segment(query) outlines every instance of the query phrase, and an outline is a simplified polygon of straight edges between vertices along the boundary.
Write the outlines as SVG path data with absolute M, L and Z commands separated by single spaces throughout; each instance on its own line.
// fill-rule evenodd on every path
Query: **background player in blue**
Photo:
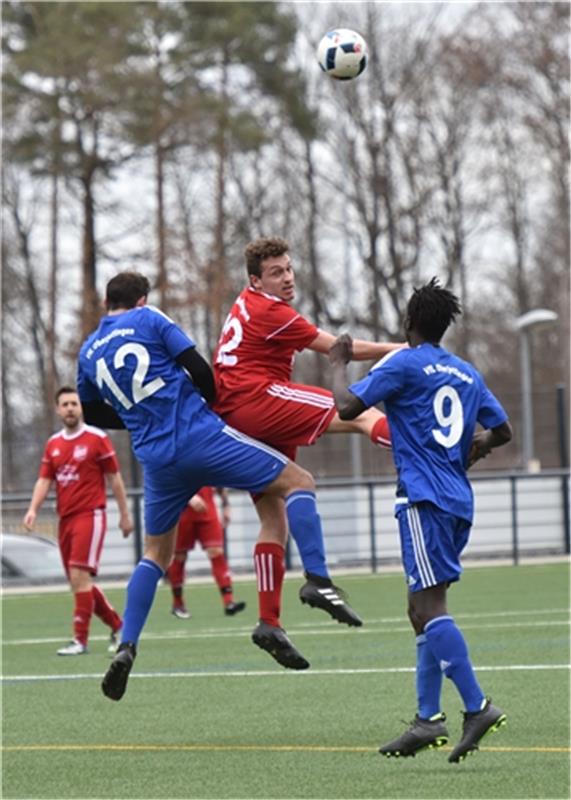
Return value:
M 107 314 L 80 349 L 78 369 L 78 390 L 87 422 L 109 428 L 128 428 L 134 452 L 144 468 L 145 520 L 146 534 L 144 555 L 129 580 L 121 643 L 101 685 L 105 695 L 117 701 L 123 696 L 136 653 L 136 645 L 152 604 L 158 582 L 170 564 L 174 550 L 176 524 L 186 503 L 204 485 L 219 485 L 286 498 L 289 529 L 311 531 L 318 540 L 322 539 L 321 522 L 316 508 L 313 477 L 282 454 L 226 425 L 206 404 L 214 398 L 214 382 L 210 366 L 197 352 L 193 341 L 162 312 L 145 304 L 150 288 L 147 278 L 135 272 L 122 272 L 109 281 L 106 290 Z M 260 620 L 252 635 L 252 640 L 285 667 L 302 670 L 310 666 L 281 629 Z
M 463 734 L 448 761 L 461 762 L 486 733 L 503 725 L 507 717 L 485 697 L 476 679 L 463 635 L 447 611 L 447 587 L 461 577 L 460 555 L 467 543 L 473 517 L 473 493 L 465 470 L 493 449 L 510 441 L 512 433 L 504 409 L 486 386 L 477 369 L 439 346 L 443 334 L 461 311 L 457 298 L 434 280 L 414 292 L 408 303 L 405 326 L 409 348 L 391 353 L 375 365 L 364 379 L 347 387 L 346 364 L 351 358 L 351 338 L 345 334 L 336 341 L 329 354 L 334 373 L 334 396 L 340 419 L 351 419 L 383 400 L 392 435 L 393 455 L 398 476 L 396 511 L 400 532 L 402 559 L 408 585 L 408 615 L 416 634 L 417 652 L 416 684 L 418 700 L 418 714 L 404 734 L 380 748 L 382 755 L 413 756 L 418 750 L 443 746 L 448 740 L 445 717 L 439 708 L 443 674 L 452 680 L 465 704 Z M 478 422 L 485 430 L 474 433 Z

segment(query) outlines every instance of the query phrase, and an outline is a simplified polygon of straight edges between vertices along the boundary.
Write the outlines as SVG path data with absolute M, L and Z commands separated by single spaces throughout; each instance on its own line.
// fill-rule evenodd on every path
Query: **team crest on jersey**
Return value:
M 73 457 L 76 461 L 80 461 L 84 460 L 87 456 L 88 452 L 88 447 L 85 445 L 76 445 L 73 452 Z
M 55 448 L 51 453 L 52 457 L 56 457 L 60 455 L 60 451 L 59 448 Z

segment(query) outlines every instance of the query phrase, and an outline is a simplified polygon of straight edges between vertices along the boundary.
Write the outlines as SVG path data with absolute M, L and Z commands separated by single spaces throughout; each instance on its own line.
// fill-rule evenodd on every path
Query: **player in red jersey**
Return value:
M 189 501 L 179 520 L 178 525 L 174 559 L 168 569 L 166 576 L 171 586 L 173 597 L 172 613 L 179 619 L 187 619 L 191 617 L 184 603 L 183 591 L 185 579 L 185 565 L 188 554 L 198 541 L 210 560 L 212 574 L 220 591 L 224 607 L 224 613 L 228 616 L 233 616 L 246 608 L 245 602 L 234 600 L 231 572 L 224 551 L 224 530 L 218 512 L 212 487 L 202 487 Z M 224 519 L 224 528 L 229 523 L 230 517 L 229 504 L 226 489 L 219 489 Z
M 125 538 L 132 532 L 133 526 L 117 458 L 110 440 L 104 432 L 83 422 L 81 405 L 76 390 L 67 386 L 59 389 L 56 396 L 56 412 L 63 423 L 63 429 L 49 439 L 45 447 L 38 478 L 24 522 L 26 529 L 32 530 L 39 510 L 55 480 L 59 522 L 58 541 L 63 564 L 74 596 L 73 639 L 70 644 L 58 650 L 59 656 L 86 654 L 91 616 L 95 613 L 111 630 L 110 651 L 114 651 L 117 644 L 117 634 L 122 626 L 121 618 L 110 604 L 105 595 L 93 582 L 92 577 L 97 573 L 106 530 L 106 477 L 117 502 L 120 514 L 120 527 Z
M 324 433 L 358 432 L 369 436 L 375 444 L 390 446 L 390 434 L 385 416 L 373 407 L 351 422 L 342 421 L 336 412 L 332 392 L 319 387 L 296 384 L 291 381 L 295 352 L 308 349 L 327 354 L 336 337 L 319 329 L 300 315 L 290 304 L 295 294 L 295 279 L 287 241 L 278 237 L 256 239 L 247 246 L 245 253 L 249 285 L 237 298 L 225 322 L 215 355 L 216 400 L 214 409 L 233 427 L 272 446 L 295 461 L 297 446 L 311 445 Z M 287 534 L 285 507 L 281 498 L 265 496 L 254 498 L 261 523 L 261 531 L 255 551 L 261 622 L 279 626 L 280 601 L 284 570 L 284 551 Z M 361 621 L 333 585 L 328 573 L 323 542 L 302 540 L 295 538 L 308 581 L 299 591 L 302 602 L 326 610 L 334 619 L 351 625 L 362 625 Z M 356 360 L 378 359 L 403 345 L 377 343 L 355 340 L 352 357 Z

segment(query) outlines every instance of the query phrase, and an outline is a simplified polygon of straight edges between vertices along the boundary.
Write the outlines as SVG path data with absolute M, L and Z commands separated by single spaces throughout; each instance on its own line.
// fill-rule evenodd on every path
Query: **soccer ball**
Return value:
M 321 69 L 331 77 L 340 80 L 347 80 L 355 78 L 362 73 L 367 64 L 367 45 L 361 34 L 349 29 L 338 29 L 328 32 L 321 40 L 317 49 L 317 57 Z

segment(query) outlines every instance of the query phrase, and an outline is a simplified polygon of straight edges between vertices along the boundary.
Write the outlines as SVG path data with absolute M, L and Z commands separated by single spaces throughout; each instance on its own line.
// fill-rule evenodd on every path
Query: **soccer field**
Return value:
M 501 798 L 568 798 L 570 757 L 569 707 L 569 566 L 563 563 L 516 567 L 470 567 L 450 595 L 450 608 L 465 633 L 483 688 L 508 715 L 508 726 L 485 739 L 480 751 L 459 765 L 446 762 L 451 748 L 417 754 L 415 759 L 384 759 L 376 752 L 379 745 L 398 734 L 415 713 L 414 638 L 405 615 L 405 586 L 400 574 L 338 578 L 366 623 L 363 628 L 351 630 L 334 623 L 321 612 L 302 606 L 296 596 L 301 580 L 286 578 L 283 622 L 293 640 L 312 665 L 305 673 L 286 671 L 249 641 L 257 617 L 254 583 L 236 583 L 236 596 L 249 602 L 246 612 L 234 618 L 224 618 L 216 589 L 212 584 L 188 585 L 187 598 L 193 618 L 182 622 L 170 615 L 169 591 L 161 586 L 142 640 L 128 690 L 122 701 L 114 704 L 103 696 L 98 685 L 109 662 L 106 629 L 95 619 L 88 655 L 72 658 L 57 657 L 55 650 L 68 638 L 72 598 L 64 593 L 10 595 L 3 598 L 3 798 Z M 453 745 L 461 732 L 460 699 L 446 680 L 442 699 Z M 124 590 L 111 590 L 110 599 L 121 609 Z

